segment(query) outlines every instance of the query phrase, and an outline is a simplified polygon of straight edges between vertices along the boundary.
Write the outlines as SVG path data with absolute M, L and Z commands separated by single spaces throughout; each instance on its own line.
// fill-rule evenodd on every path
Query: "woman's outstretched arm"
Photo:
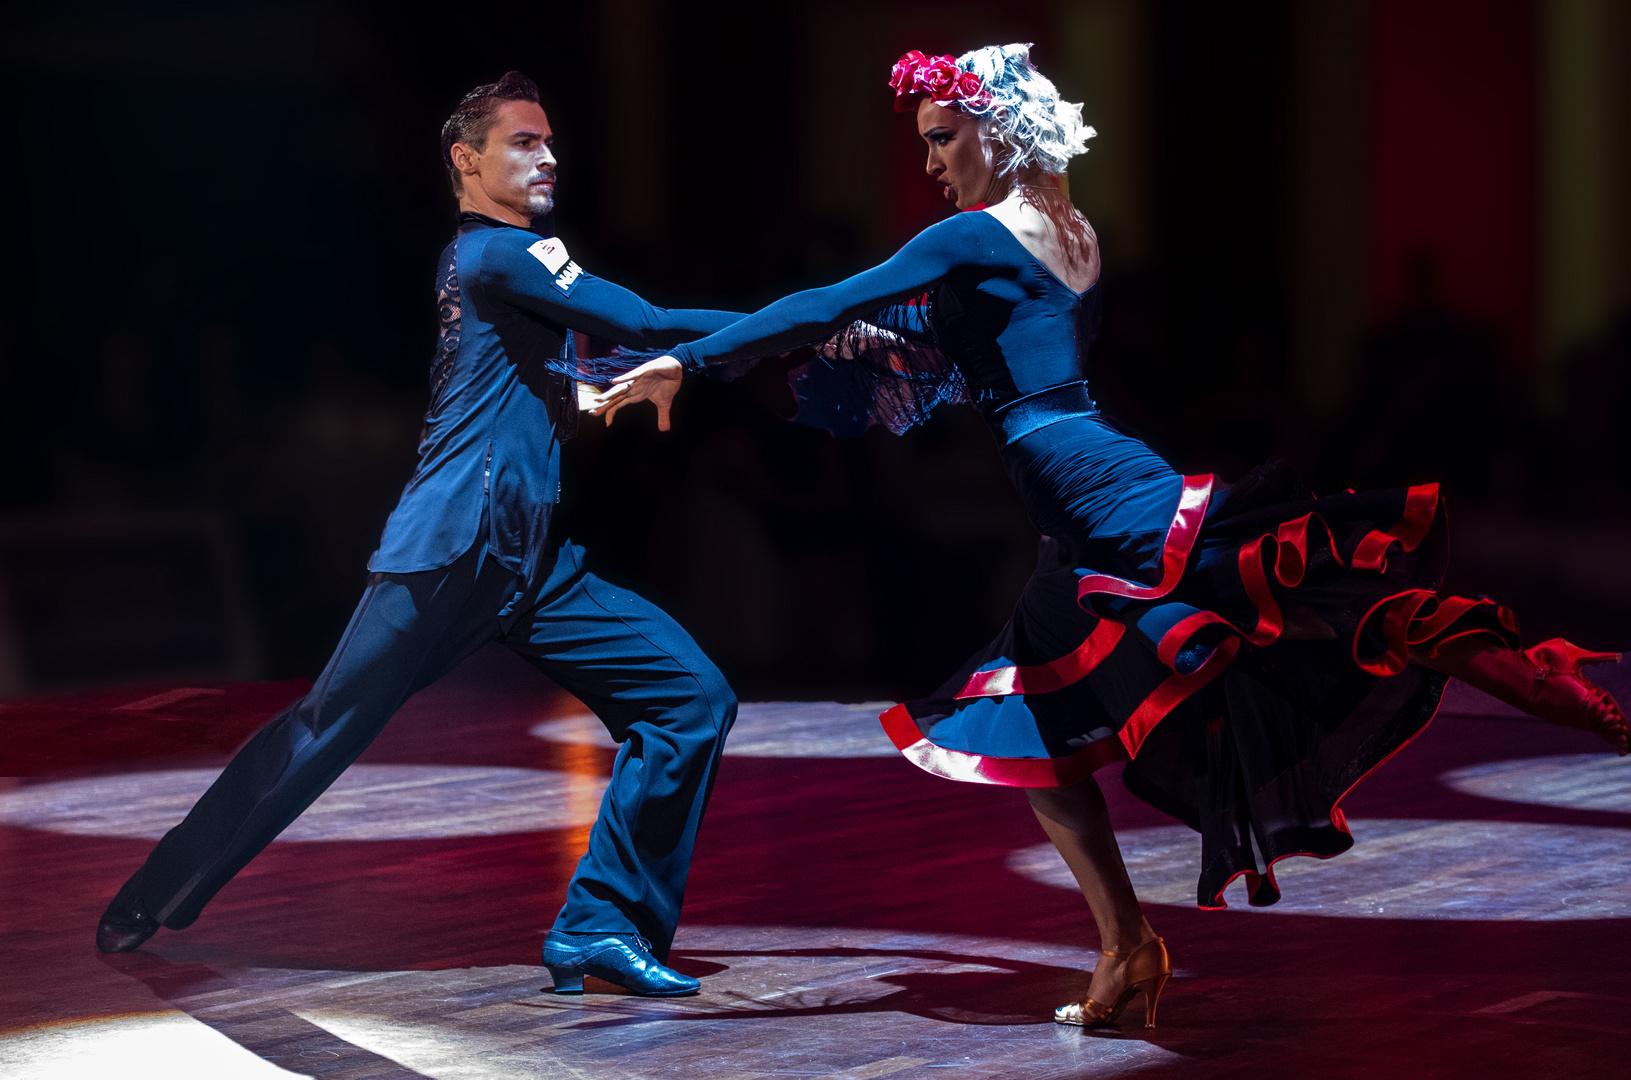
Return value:
M 691 372 L 709 365 L 756 358 L 823 341 L 855 319 L 868 316 L 889 305 L 923 293 L 959 264 L 983 261 L 973 235 L 959 215 L 926 229 L 884 263 L 830 286 L 793 293 L 718 332 L 676 348 L 673 355 Z
M 770 356 L 826 339 L 858 318 L 871 315 L 890 304 L 922 294 L 958 265 L 985 263 L 990 257 L 959 215 L 926 229 L 885 262 L 831 286 L 791 294 L 715 333 L 675 348 L 672 353 L 630 370 L 591 403 L 590 413 L 612 419 L 621 407 L 648 399 L 657 403 L 659 429 L 667 430 L 668 409 L 684 373 L 712 365 Z

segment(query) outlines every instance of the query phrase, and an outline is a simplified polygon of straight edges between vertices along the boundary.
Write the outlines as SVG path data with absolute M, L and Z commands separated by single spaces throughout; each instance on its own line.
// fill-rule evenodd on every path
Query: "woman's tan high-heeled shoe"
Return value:
M 1125 988 L 1113 1004 L 1099 1002 L 1090 997 L 1062 1006 L 1055 1010 L 1054 1019 L 1059 1024 L 1089 1028 L 1115 1025 L 1127 1005 L 1141 992 L 1145 998 L 1145 1028 L 1154 1028 L 1156 1011 L 1161 993 L 1171 974 L 1170 957 L 1161 937 L 1156 937 L 1140 945 L 1126 956 L 1123 969 Z M 1119 955 L 1111 950 L 1101 950 L 1101 957 Z

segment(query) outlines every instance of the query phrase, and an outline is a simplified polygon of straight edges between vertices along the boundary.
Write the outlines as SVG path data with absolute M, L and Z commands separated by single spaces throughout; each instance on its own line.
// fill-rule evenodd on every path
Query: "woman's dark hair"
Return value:
M 497 111 L 504 101 L 530 101 L 535 103 L 539 100 L 537 84 L 519 71 L 509 71 L 495 83 L 479 86 L 466 94 L 441 129 L 441 152 L 455 196 L 462 194 L 462 177 L 452 163 L 450 154 L 454 143 L 462 143 L 479 152 L 485 152 L 487 136 L 495 121 Z

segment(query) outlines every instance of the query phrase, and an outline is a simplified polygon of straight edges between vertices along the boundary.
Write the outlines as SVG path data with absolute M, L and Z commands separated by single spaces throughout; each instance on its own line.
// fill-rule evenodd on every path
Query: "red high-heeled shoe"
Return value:
M 1532 678 L 1520 707 L 1531 714 L 1555 724 L 1596 733 L 1616 748 L 1621 756 L 1631 755 L 1631 736 L 1626 719 L 1614 698 L 1583 675 L 1580 669 L 1587 664 L 1619 662 L 1621 653 L 1589 652 L 1558 637 L 1524 650 L 1522 654 L 1533 666 Z

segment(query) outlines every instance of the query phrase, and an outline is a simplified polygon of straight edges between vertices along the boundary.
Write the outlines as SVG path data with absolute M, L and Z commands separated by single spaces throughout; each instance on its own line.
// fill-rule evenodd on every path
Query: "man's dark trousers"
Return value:
M 448 567 L 416 573 L 374 573 L 334 655 L 308 695 L 259 730 L 183 820 L 162 839 L 130 885 L 145 909 L 167 928 L 190 926 L 210 898 L 317 798 L 362 753 L 404 701 L 491 640 L 505 644 L 593 710 L 621 744 L 588 847 L 571 880 L 556 930 L 641 934 L 665 961 L 678 920 L 693 847 L 736 707 L 735 697 L 718 671 L 679 625 L 654 605 L 583 570 L 581 548 L 566 542 L 544 558 L 548 573 L 533 587 L 489 556 L 485 539 Z

